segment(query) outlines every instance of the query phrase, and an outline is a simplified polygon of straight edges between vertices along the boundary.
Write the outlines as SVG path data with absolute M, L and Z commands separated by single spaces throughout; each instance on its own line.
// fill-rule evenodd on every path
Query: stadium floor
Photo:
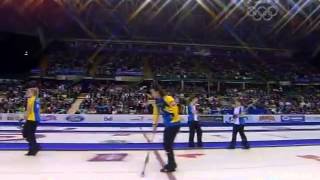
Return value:
M 225 149 L 231 137 L 231 127 L 204 127 L 204 132 L 205 149 L 188 149 L 185 143 L 188 137 L 187 128 L 182 128 L 176 140 L 176 154 L 179 167 L 177 172 L 170 174 L 163 174 L 158 171 L 166 160 L 164 153 L 161 149 L 162 136 L 161 132 L 164 128 L 159 128 L 154 143 L 147 143 L 151 135 L 151 128 L 145 127 L 140 128 L 132 127 L 39 127 L 38 140 L 42 145 L 44 149 L 37 157 L 24 157 L 26 145 L 21 136 L 20 130 L 15 126 L 1 126 L 0 131 L 0 147 L 2 156 L 0 156 L 0 179 L 11 180 L 24 179 L 31 180 L 67 180 L 72 179 L 83 180 L 94 179 L 101 180 L 108 179 L 125 180 L 129 179 L 134 180 L 142 179 L 139 175 L 148 149 L 152 150 L 151 159 L 145 179 L 150 180 L 256 180 L 309 180 L 320 179 L 320 126 L 258 126 L 246 127 L 248 138 L 254 148 L 247 150 L 238 149 L 234 150 Z

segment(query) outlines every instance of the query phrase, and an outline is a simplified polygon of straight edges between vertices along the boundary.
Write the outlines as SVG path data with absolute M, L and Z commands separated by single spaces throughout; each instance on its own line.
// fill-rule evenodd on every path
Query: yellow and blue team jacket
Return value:
M 165 127 L 178 126 L 180 125 L 180 121 L 181 121 L 179 114 L 179 109 L 177 105 L 171 106 L 169 105 L 176 100 L 171 96 L 164 96 L 163 98 L 159 98 L 155 100 L 155 105 L 154 103 L 153 108 L 154 122 L 157 122 L 159 118 L 159 117 L 161 114 L 163 118 L 163 122 Z
M 30 107 L 31 107 L 31 111 L 27 114 L 28 121 L 34 121 L 39 122 L 40 120 L 40 100 L 34 96 L 33 96 L 29 98 L 28 98 L 27 102 L 27 106 Z

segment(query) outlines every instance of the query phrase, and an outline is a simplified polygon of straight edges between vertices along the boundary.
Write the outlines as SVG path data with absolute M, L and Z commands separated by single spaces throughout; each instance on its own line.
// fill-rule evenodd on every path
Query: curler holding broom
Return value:
M 154 127 L 157 127 L 158 122 L 159 118 L 159 115 L 162 115 L 165 128 L 163 136 L 163 145 L 166 152 L 168 158 L 168 162 L 161 170 L 161 172 L 173 172 L 176 170 L 177 166 L 174 156 L 173 145 L 174 145 L 174 141 L 180 129 L 180 122 L 179 109 L 173 97 L 168 95 L 158 86 L 153 86 L 150 91 L 151 95 L 155 100 L 154 113 L 155 116 L 154 121 Z

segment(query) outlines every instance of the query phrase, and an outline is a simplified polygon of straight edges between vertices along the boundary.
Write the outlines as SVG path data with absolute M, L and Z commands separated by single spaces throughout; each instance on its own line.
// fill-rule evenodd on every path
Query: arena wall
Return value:
M 48 123 L 52 124 L 53 123 L 101 123 L 131 123 L 135 124 L 140 123 L 152 123 L 152 115 L 130 115 L 132 114 L 119 115 L 103 114 L 105 115 L 97 114 L 42 114 L 41 117 L 42 121 L 40 122 L 44 124 Z M 297 114 L 293 115 L 292 114 L 288 115 L 245 115 L 246 121 L 247 124 L 254 123 L 295 123 L 316 122 L 320 122 L 320 115 L 311 115 Z M 223 123 L 229 123 L 233 115 L 200 115 L 199 120 L 204 123 L 214 123 L 218 124 Z M 23 118 L 23 114 L 14 114 L 9 113 L 5 114 L 0 114 L 0 122 L 20 122 Z M 187 115 L 182 115 L 181 117 L 183 123 L 187 123 Z

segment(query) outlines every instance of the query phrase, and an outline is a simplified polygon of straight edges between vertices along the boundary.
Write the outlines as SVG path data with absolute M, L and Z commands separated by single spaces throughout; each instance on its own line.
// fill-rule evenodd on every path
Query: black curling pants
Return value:
M 189 129 L 189 144 L 194 144 L 194 138 L 196 132 L 197 134 L 197 138 L 198 144 L 202 144 L 202 131 L 201 126 L 199 122 L 200 121 L 192 121 L 191 123 L 190 121 L 189 127 L 190 131 Z
M 37 143 L 35 134 L 38 124 L 36 121 L 30 121 L 28 119 L 24 125 L 22 133 L 24 138 L 25 138 L 28 143 L 29 147 L 29 152 L 32 152 L 38 150 L 39 146 Z
M 235 146 L 237 137 L 238 132 L 239 133 L 241 137 L 242 141 L 242 145 L 247 146 L 248 144 L 247 138 L 244 132 L 244 125 L 239 125 L 235 124 L 233 125 L 232 138 L 231 145 L 234 146 Z
M 180 129 L 180 127 L 178 126 L 174 126 L 170 127 L 166 127 L 164 131 L 164 135 L 163 139 L 164 139 L 163 145 L 165 150 L 167 154 L 168 160 L 168 164 L 167 164 L 170 168 L 174 168 L 176 167 L 176 163 L 175 161 L 173 149 L 174 141 Z

